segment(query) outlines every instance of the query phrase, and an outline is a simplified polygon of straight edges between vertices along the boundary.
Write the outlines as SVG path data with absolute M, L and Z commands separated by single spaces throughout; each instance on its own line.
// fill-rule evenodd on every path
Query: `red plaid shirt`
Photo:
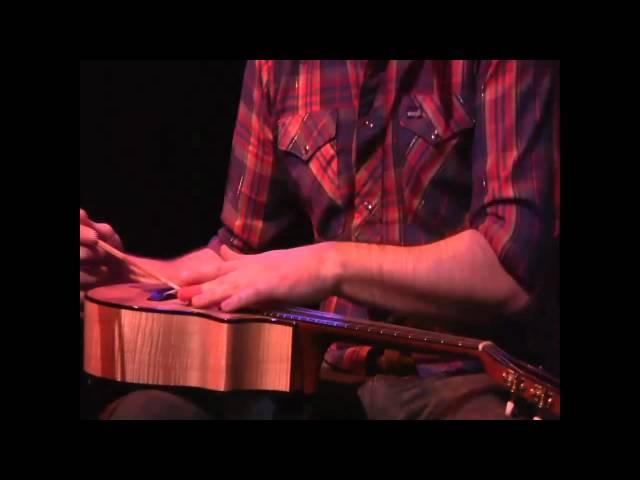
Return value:
M 391 61 L 378 73 L 368 73 L 369 61 L 319 60 L 291 61 L 256 61 L 247 64 L 233 141 L 229 175 L 218 240 L 248 254 L 278 248 L 280 239 L 299 221 L 310 220 L 316 242 L 343 241 L 404 245 L 428 244 L 473 227 L 483 234 L 506 270 L 528 291 L 534 291 L 540 280 L 542 258 L 559 231 L 559 100 L 557 63 L 535 61 Z M 362 374 L 369 348 L 335 343 L 326 354 L 328 363 Z M 379 312 L 334 296 L 321 303 L 324 310 L 380 320 L 388 319 L 389 312 Z M 363 109 L 361 94 L 366 79 L 376 94 L 369 108 Z

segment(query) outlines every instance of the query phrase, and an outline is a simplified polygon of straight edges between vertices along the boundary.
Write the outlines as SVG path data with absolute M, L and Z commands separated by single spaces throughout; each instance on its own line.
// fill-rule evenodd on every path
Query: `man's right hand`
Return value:
M 82 310 L 85 291 L 95 287 L 115 283 L 138 282 L 157 282 L 157 279 L 148 277 L 128 267 L 125 263 L 105 252 L 97 246 L 97 238 L 122 251 L 122 242 L 111 226 L 105 223 L 94 223 L 81 208 L 80 213 L 80 305 Z M 134 256 L 136 262 L 151 271 L 155 272 L 176 283 L 182 284 L 182 278 L 198 278 L 203 275 L 203 282 L 207 277 L 207 273 L 223 260 L 212 249 L 205 247 L 172 260 L 159 260 Z
M 84 210 L 80 208 L 80 301 L 81 305 L 86 291 L 94 287 L 123 280 L 126 276 L 126 269 L 119 260 L 112 257 L 97 246 L 97 238 L 118 249 L 122 250 L 122 243 L 120 238 L 110 225 L 103 223 L 96 223 L 92 221 Z

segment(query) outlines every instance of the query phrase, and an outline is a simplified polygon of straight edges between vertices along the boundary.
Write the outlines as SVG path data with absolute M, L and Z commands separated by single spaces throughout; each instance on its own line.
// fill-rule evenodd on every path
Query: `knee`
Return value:
M 102 412 L 101 419 L 110 420 L 203 420 L 211 418 L 207 413 L 191 402 L 174 394 L 158 390 L 140 390 L 122 397 L 111 404 Z

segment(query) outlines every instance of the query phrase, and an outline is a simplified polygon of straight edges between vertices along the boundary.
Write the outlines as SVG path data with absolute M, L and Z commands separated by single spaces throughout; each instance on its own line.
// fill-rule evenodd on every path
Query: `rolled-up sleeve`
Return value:
M 245 253 L 253 253 L 269 249 L 296 219 L 297 211 L 292 206 L 291 194 L 287 186 L 285 174 L 275 160 L 275 146 L 272 113 L 273 61 L 263 60 L 247 61 L 233 138 L 230 163 L 221 218 L 222 227 L 210 243 L 210 247 L 215 249 L 222 243 Z
M 478 230 L 486 239 L 507 272 L 527 291 L 533 291 L 540 279 L 545 256 L 559 232 L 559 63 L 551 61 L 481 61 L 478 71 L 478 91 L 476 107 L 476 127 L 472 150 L 472 175 L 473 189 L 471 205 L 470 226 Z

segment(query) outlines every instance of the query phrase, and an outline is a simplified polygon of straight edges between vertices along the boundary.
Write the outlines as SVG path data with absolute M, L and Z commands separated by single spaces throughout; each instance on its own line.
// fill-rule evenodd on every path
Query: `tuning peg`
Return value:
M 536 408 L 537 406 L 538 415 L 534 416 L 532 420 L 542 420 L 541 416 L 544 412 L 547 407 L 548 409 L 553 400 L 551 393 L 546 389 L 539 385 L 535 385 L 530 389 L 530 393 L 533 397 Z
M 522 377 L 512 370 L 507 370 L 502 376 L 504 381 L 507 388 L 511 394 L 511 399 L 507 403 L 505 409 L 505 415 L 510 418 L 513 414 L 515 407 L 515 401 L 518 393 L 522 392 L 524 388 L 524 381 Z
M 512 417 L 514 409 L 515 409 L 515 402 L 514 404 L 513 400 L 510 400 L 508 401 L 507 401 L 505 409 L 505 415 L 510 418 Z

